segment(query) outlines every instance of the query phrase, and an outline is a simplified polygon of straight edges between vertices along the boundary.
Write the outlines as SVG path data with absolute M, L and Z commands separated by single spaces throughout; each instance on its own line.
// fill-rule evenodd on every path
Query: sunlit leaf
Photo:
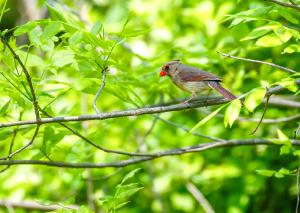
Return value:
M 284 42 L 279 36 L 274 33 L 270 34 L 269 34 L 262 37 L 256 41 L 256 45 L 266 47 L 273 47 L 278 46 L 284 43 Z
M 190 133 L 194 132 L 195 130 L 203 125 L 216 115 L 219 111 L 225 107 L 227 105 L 224 105 L 220 107 L 219 108 L 208 115 L 198 122 L 189 132 Z
M 135 169 L 130 172 L 125 176 L 124 177 L 119 185 L 122 185 L 127 181 L 135 176 L 137 172 L 141 170 L 141 168 L 136 168 L 138 169 Z
M 272 30 L 273 26 L 262 26 L 264 27 L 256 28 L 247 35 L 247 36 L 240 40 L 242 41 L 254 39 L 258 38 L 264 35 Z
M 264 98 L 266 93 L 266 89 L 262 88 L 255 88 L 250 94 L 246 96 L 244 103 L 245 107 L 251 112 L 253 112 L 256 107 L 262 102 Z
M 256 172 L 260 175 L 261 175 L 265 176 L 270 177 L 274 175 L 276 171 L 272 170 L 256 170 Z
M 298 89 L 298 87 L 294 79 L 290 78 L 285 78 L 287 79 L 283 79 L 282 81 L 276 83 L 285 88 L 286 88 L 292 92 L 296 92 Z
M 41 41 L 45 41 L 50 39 L 54 36 L 59 32 L 60 32 L 61 28 L 61 23 L 56 21 L 54 22 L 50 22 L 50 24 L 46 26 L 46 27 L 43 32 L 40 38 L 43 40 Z
M 96 35 L 101 31 L 102 27 L 102 23 L 99 21 L 97 21 L 93 26 L 90 31 L 92 34 Z
M 5 115 L 10 105 L 11 100 L 8 100 L 0 109 L 0 115 Z
M 14 36 L 18 36 L 22 34 L 27 33 L 34 29 L 37 25 L 37 22 L 29 22 L 25 24 L 18 27 L 14 32 Z
M 229 124 L 229 127 L 231 127 L 236 119 L 240 116 L 239 115 L 241 108 L 241 101 L 239 99 L 235 99 L 230 103 L 225 112 L 224 120 L 224 124 L 226 128 Z
M 300 52 L 300 45 L 294 44 L 290 45 L 289 46 L 285 48 L 283 52 L 285 53 L 289 53 Z

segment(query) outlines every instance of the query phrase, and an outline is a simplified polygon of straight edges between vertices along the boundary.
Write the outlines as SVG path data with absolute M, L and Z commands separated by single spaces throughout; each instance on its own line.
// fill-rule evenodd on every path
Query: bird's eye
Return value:
M 163 67 L 165 71 L 169 71 L 169 65 L 166 65 Z

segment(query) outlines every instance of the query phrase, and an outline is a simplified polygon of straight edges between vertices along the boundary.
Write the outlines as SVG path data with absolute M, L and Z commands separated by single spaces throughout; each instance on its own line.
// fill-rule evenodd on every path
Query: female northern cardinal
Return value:
M 179 60 L 174 60 L 165 64 L 160 72 L 160 77 L 168 75 L 177 86 L 182 89 L 192 94 L 192 97 L 184 102 L 186 103 L 196 97 L 196 94 L 206 90 L 210 90 L 212 88 L 217 91 L 226 98 L 230 100 L 236 99 L 236 97 L 230 92 L 220 85 L 221 79 L 218 77 L 212 74 L 193 67 L 182 64 Z

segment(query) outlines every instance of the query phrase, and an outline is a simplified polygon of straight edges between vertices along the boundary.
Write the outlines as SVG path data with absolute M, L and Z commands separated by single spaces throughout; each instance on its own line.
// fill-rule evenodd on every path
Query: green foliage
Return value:
M 100 205 L 104 207 L 106 210 L 106 212 L 114 212 L 119 209 L 121 208 L 130 202 L 128 199 L 134 194 L 143 188 L 144 187 L 141 187 L 139 183 L 128 183 L 129 179 L 132 179 L 135 175 L 140 169 L 139 168 L 130 172 L 126 175 L 124 177 L 120 183 L 116 186 L 116 190 L 113 196 L 107 196 L 99 200 Z
M 296 204 L 296 184 L 295 171 L 299 164 L 300 151 L 292 145 L 292 140 L 300 137 L 294 134 L 299 125 L 298 120 L 276 123 L 262 123 L 255 135 L 248 135 L 258 123 L 250 122 L 252 118 L 261 118 L 267 88 L 279 85 L 288 89 L 276 97 L 299 102 L 299 89 L 295 82 L 300 74 L 291 74 L 270 66 L 221 57 L 216 51 L 277 64 L 296 70 L 300 67 L 299 54 L 299 27 L 300 14 L 292 9 L 262 1 L 207 0 L 203 1 L 120 0 L 82 1 L 80 7 L 77 1 L 64 0 L 52 5 L 40 0 L 39 5 L 49 12 L 49 17 L 33 20 L 17 20 L 20 26 L 7 24 L 21 16 L 15 9 L 21 1 L 8 1 L 1 13 L 1 33 L 25 65 L 30 74 L 40 107 L 54 117 L 94 114 L 92 103 L 95 95 L 102 82 L 102 71 L 107 68 L 106 84 L 97 101 L 97 106 L 102 113 L 160 104 L 188 97 L 187 93 L 177 89 L 168 78 L 159 78 L 159 70 L 166 61 L 178 58 L 184 63 L 209 71 L 221 77 L 223 86 L 245 101 L 235 100 L 224 105 L 160 114 L 162 118 L 204 135 L 222 139 L 246 139 L 265 138 L 277 146 L 243 146 L 227 148 L 217 148 L 203 152 L 163 158 L 120 169 L 114 168 L 92 169 L 70 169 L 24 165 L 12 166 L 0 175 L 0 199 L 23 200 L 43 200 L 42 205 L 58 204 L 66 207 L 54 212 L 72 212 L 66 206 L 73 204 L 79 206 L 78 212 L 91 212 L 95 210 L 89 199 L 93 198 L 98 211 L 119 212 L 204 212 L 202 208 L 186 188 L 186 180 L 192 181 L 217 212 L 293 212 Z M 206 138 L 201 138 L 149 116 L 66 123 L 70 127 L 98 145 L 106 148 L 132 152 L 140 151 L 150 153 L 162 150 L 191 146 L 212 141 Z M 12 160 L 37 160 L 79 163 L 88 162 L 95 163 L 118 162 L 128 158 L 98 150 L 57 123 L 42 125 L 32 145 L 12 158 Z M 22 68 L 6 46 L 1 41 L 0 48 L 0 116 L 0 123 L 22 120 L 33 120 L 35 116 L 32 104 L 32 95 Z M 15 130 L 17 132 L 12 149 L 17 150 L 29 142 L 35 129 L 34 125 L 0 128 L 0 157 L 8 155 Z M 270 103 L 264 117 L 270 119 L 285 118 L 299 113 L 299 108 L 274 105 Z M 14 209 L 15 212 L 27 212 L 20 209 Z M 1 207 L 0 211 L 6 211 L 6 207 Z M 0 1 L 2 6 L 7 1 Z M 49 117 L 42 113 L 41 117 Z
M 227 108 L 225 114 L 224 119 L 224 123 L 225 127 L 229 126 L 230 127 L 232 126 L 234 122 L 239 116 L 241 108 L 242 105 L 240 100 L 238 99 L 234 99 Z

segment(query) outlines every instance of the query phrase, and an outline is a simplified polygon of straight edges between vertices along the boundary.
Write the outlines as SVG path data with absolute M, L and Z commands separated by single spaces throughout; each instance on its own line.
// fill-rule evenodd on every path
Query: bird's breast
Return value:
M 174 81 L 175 84 L 180 88 L 188 92 L 193 93 L 199 93 L 203 91 L 208 89 L 209 88 L 207 83 L 205 81 L 193 82 Z

